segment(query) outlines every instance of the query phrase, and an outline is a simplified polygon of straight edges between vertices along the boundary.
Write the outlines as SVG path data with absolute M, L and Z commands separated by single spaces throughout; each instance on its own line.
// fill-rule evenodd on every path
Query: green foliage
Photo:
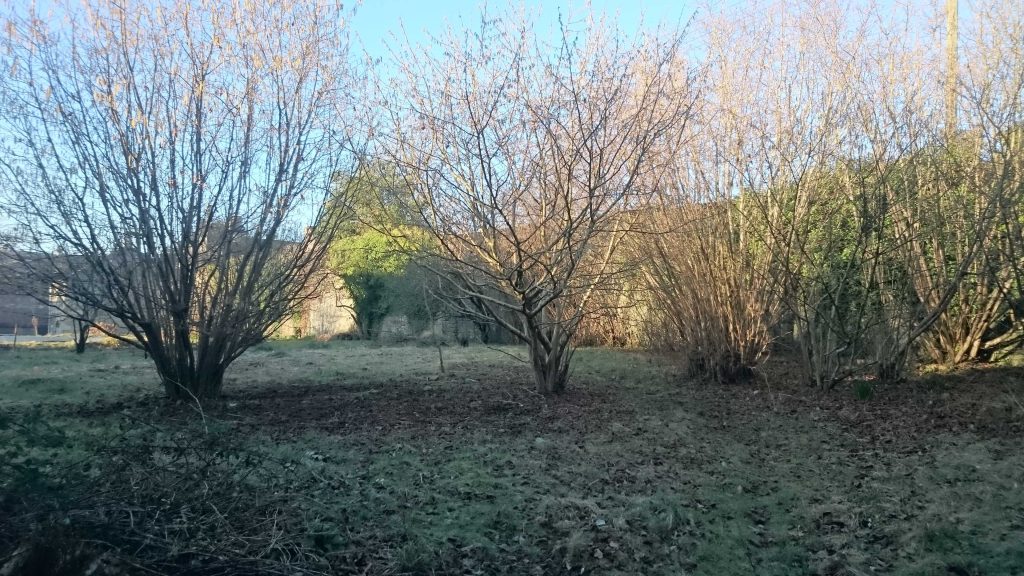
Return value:
M 371 338 L 378 336 L 381 323 L 389 314 L 405 314 L 412 323 L 429 315 L 426 305 L 426 287 L 422 282 L 424 277 L 413 264 L 414 255 L 424 250 L 428 245 L 426 234 L 415 226 L 413 215 L 403 208 L 402 191 L 387 171 L 378 166 L 371 166 L 355 177 L 361 182 L 352 188 L 344 209 L 352 211 L 353 217 L 332 245 L 329 257 L 329 268 L 344 281 L 352 299 L 356 321 L 364 337 Z
M 871 381 L 861 379 L 863 380 L 857 380 L 854 384 L 853 390 L 857 399 L 863 401 L 870 400 L 874 395 L 874 386 Z
M 72 445 L 64 431 L 54 426 L 50 420 L 37 407 L 15 416 L 0 412 L 0 437 L 5 438 L 5 442 L 0 443 L 0 492 L 10 494 L 28 491 L 37 497 L 42 493 L 48 493 L 57 489 L 49 472 L 51 464 L 46 454 L 65 449 Z
M 858 157 L 810 170 L 795 181 L 744 193 L 746 233 L 758 240 L 750 243 L 751 258 L 768 258 L 768 274 L 778 279 L 778 296 L 784 304 L 807 378 L 817 386 L 830 387 L 843 380 L 872 373 L 885 380 L 900 381 L 916 352 L 931 361 L 951 364 L 991 358 L 1024 342 L 1023 331 L 1014 303 L 1021 300 L 1021 214 L 1013 201 L 1021 196 L 1008 187 L 1021 185 L 1014 175 L 1016 156 L 986 155 L 978 134 L 966 132 L 889 161 L 873 162 Z
M 342 278 L 353 300 L 353 306 L 357 322 L 363 335 L 369 337 L 375 336 L 380 323 L 392 310 L 394 302 L 390 296 L 394 283 L 403 276 L 409 261 L 407 256 L 391 249 L 391 238 L 376 230 L 368 229 L 353 235 L 341 238 L 335 242 L 331 249 L 330 264 L 332 270 Z
M 852 160 L 808 172 L 798 181 L 766 190 L 748 192 L 744 197 L 747 233 L 758 240 L 749 243 L 750 257 L 767 261 L 767 273 L 777 279 L 775 288 L 786 311 L 784 316 L 791 326 L 777 328 L 777 332 L 790 331 L 801 353 L 801 362 L 806 379 L 814 385 L 828 388 L 871 364 L 862 361 L 869 353 L 869 337 L 878 324 L 880 301 L 875 273 L 888 253 L 883 227 L 888 207 L 877 178 L 858 162 Z

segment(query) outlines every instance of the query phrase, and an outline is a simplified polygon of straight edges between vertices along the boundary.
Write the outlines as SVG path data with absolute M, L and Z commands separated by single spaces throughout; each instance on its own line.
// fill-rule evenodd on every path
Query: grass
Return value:
M 157 379 L 151 363 L 143 357 L 142 352 L 109 346 L 95 347 L 80 355 L 74 354 L 72 348 L 60 344 L 43 346 L 38 344 L 34 346 L 20 346 L 13 350 L 0 350 L 0 406 L 21 406 L 33 404 L 69 403 L 74 404 L 95 400 L 133 397 L 158 393 Z
M 952 574 L 1019 574 L 1024 563 L 1024 453 L 1019 449 L 1024 411 L 1005 399 L 1024 398 L 1020 369 L 929 375 L 899 388 L 878 387 L 862 400 L 854 388 L 819 396 L 780 380 L 732 387 L 688 380 L 672 366 L 641 354 L 615 350 L 579 350 L 570 393 L 552 400 L 533 394 L 522 348 L 444 348 L 446 372 L 440 373 L 436 348 L 277 341 L 252 350 L 231 369 L 223 402 L 207 407 L 204 417 L 159 399 L 155 377 L 141 355 L 125 349 L 89 350 L 84 356 L 48 349 L 2 351 L 0 446 L 5 456 L 0 522 L 0 568 L 57 541 L 65 565 L 88 561 L 113 571 L 236 572 L 375 574 Z

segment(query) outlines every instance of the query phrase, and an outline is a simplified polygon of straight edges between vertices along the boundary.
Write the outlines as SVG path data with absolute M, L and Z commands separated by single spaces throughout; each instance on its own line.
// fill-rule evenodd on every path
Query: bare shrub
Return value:
M 405 181 L 413 207 L 436 244 L 434 271 L 447 281 L 446 290 L 466 311 L 494 321 L 528 345 L 538 390 L 544 393 L 561 392 L 567 383 L 574 338 L 583 318 L 594 313 L 595 296 L 624 273 L 618 253 L 624 237 L 635 227 L 635 208 L 644 205 L 658 180 L 661 164 L 653 151 L 685 130 L 693 98 L 679 31 L 665 31 L 628 40 L 604 21 L 591 21 L 580 31 L 563 24 L 551 40 L 535 31 L 525 16 L 494 19 L 485 13 L 478 31 L 449 31 L 431 51 L 408 47 L 397 53 L 402 76 L 384 89 L 388 119 L 379 149 Z
M 51 282 L 59 298 L 91 307 L 116 319 L 131 336 L 108 332 L 146 351 L 153 360 L 170 398 L 194 399 L 218 395 L 226 368 L 247 348 L 260 342 L 316 288 L 309 280 L 320 265 L 344 211 L 327 209 L 345 192 L 336 188 L 338 172 L 352 173 L 350 106 L 354 80 L 346 54 L 346 15 L 337 3 L 190 2 L 173 5 L 98 1 L 80 9 L 58 3 L 56 22 L 34 7 L 9 9 L 0 65 L 6 72 L 0 82 L 4 142 L 0 159 L 0 173 L 11 218 L 30 233 L 14 247 L 50 256 L 33 263 L 37 274 Z

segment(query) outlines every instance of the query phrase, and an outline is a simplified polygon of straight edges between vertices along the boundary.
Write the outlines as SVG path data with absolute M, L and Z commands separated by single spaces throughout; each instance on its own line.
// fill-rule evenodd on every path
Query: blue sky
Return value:
M 361 44 L 372 57 L 383 57 L 387 55 L 386 44 L 392 42 L 391 33 L 401 34 L 402 24 L 409 39 L 414 45 L 427 42 L 430 34 L 439 34 L 450 24 L 462 28 L 462 23 L 475 28 L 484 1 L 478 0 L 364 0 L 352 22 L 353 30 Z M 624 31 L 636 30 L 641 23 L 652 26 L 663 21 L 668 23 L 685 22 L 693 13 L 694 2 L 674 0 L 591 0 L 590 5 L 595 12 L 615 19 Z M 541 24 L 557 22 L 558 13 L 587 12 L 587 4 L 579 0 L 534 0 L 527 2 L 488 2 L 487 7 L 494 14 L 512 7 L 525 6 L 529 11 L 538 10 Z

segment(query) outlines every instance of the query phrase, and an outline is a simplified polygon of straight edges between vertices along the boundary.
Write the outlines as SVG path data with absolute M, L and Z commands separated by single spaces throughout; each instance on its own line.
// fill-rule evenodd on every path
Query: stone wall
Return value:
M 7 293 L 0 293 L 0 334 L 13 334 L 16 329 L 18 334 L 25 335 L 34 335 L 38 330 L 38 335 L 47 335 L 51 330 L 49 323 L 50 311 L 46 305 L 41 303 L 35 298 L 31 296 Z M 36 321 L 33 326 L 33 317 Z
M 300 312 L 284 322 L 272 336 L 280 338 L 311 337 L 323 339 L 358 332 L 352 309 L 353 302 L 341 279 L 330 274 L 320 282 L 318 293 L 312 298 L 305 302 Z

